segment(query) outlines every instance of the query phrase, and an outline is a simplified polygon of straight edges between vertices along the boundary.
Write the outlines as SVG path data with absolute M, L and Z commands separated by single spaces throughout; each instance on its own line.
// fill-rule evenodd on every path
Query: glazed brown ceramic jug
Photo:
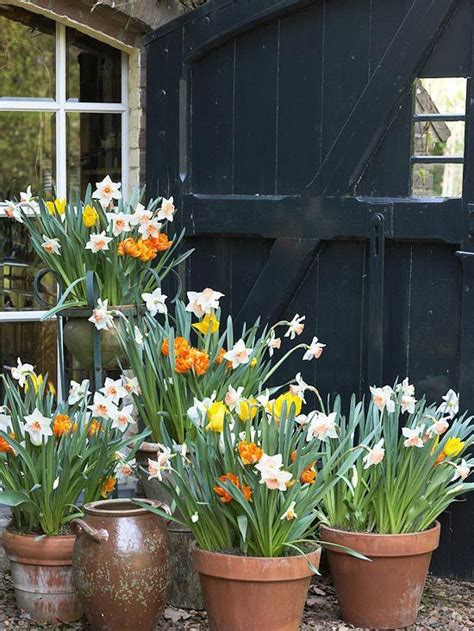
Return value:
M 89 503 L 84 506 L 85 517 L 71 522 L 77 536 L 74 549 L 73 564 L 75 585 L 89 622 L 94 631 L 129 631 L 134 628 L 143 631 L 152 631 L 165 606 L 169 572 L 166 526 L 162 519 L 135 504 L 129 499 L 114 499 Z M 152 505 L 158 503 L 151 500 L 142 500 Z

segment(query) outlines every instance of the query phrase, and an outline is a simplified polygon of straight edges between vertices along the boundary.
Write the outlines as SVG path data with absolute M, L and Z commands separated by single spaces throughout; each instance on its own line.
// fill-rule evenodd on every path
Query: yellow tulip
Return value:
M 284 402 L 286 404 L 287 414 L 289 413 L 292 405 L 294 405 L 294 411 L 295 417 L 301 413 L 302 405 L 302 401 L 298 395 L 292 394 L 291 392 L 287 392 L 284 394 L 279 396 L 276 400 L 273 406 L 272 411 L 276 418 L 280 418 L 282 411 Z
M 207 414 L 209 421 L 208 425 L 206 426 L 206 430 L 222 433 L 224 425 L 224 420 L 227 409 L 225 405 L 222 401 L 217 401 L 212 404 L 207 410 Z
M 258 408 L 258 402 L 253 398 L 249 399 L 245 399 L 241 400 L 239 404 L 237 409 L 240 420 L 245 422 L 246 421 L 253 420 L 257 412 Z
M 204 334 L 206 334 L 210 331 L 212 335 L 218 332 L 220 323 L 217 319 L 214 314 L 208 312 L 200 322 L 193 325 L 193 329 L 194 328 Z
M 85 226 L 89 228 L 93 227 L 99 218 L 97 211 L 91 205 L 87 204 L 83 210 L 83 222 Z
M 444 454 L 448 457 L 455 457 L 459 455 L 462 451 L 465 445 L 466 444 L 457 437 L 453 437 L 448 439 L 443 449 Z

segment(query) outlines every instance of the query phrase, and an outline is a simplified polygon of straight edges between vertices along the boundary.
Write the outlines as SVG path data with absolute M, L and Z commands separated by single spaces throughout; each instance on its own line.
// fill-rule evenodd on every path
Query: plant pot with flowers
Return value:
M 217 422 L 226 410 L 233 411 L 241 423 L 251 420 L 263 404 L 278 388 L 265 389 L 271 377 L 293 353 L 304 350 L 306 359 L 320 356 L 325 346 L 314 338 L 312 344 L 296 344 L 278 359 L 274 353 L 280 349 L 281 339 L 276 336 L 278 327 L 285 327 L 287 336 L 292 340 L 304 330 L 303 318 L 296 316 L 292 322 L 280 322 L 268 329 L 257 324 L 237 332 L 231 317 L 221 331 L 219 301 L 224 294 L 208 288 L 200 292 L 188 292 L 188 304 L 176 301 L 174 318 L 166 314 L 161 323 L 149 313 L 138 321 L 134 319 L 124 320 L 119 330 L 123 349 L 136 381 L 134 399 L 142 421 L 151 431 L 152 443 L 144 443 L 137 455 L 137 463 L 142 466 L 142 483 L 147 497 L 171 503 L 165 487 L 157 476 L 146 473 L 146 468 L 153 469 L 162 457 L 159 446 L 167 435 L 172 442 L 172 448 L 179 451 L 185 449 L 186 434 L 204 414 Z M 192 570 L 189 548 L 193 539 L 191 531 L 176 522 L 169 526 L 172 572 L 174 576 L 168 601 L 177 607 L 202 608 L 202 597 L 197 576 Z M 299 374 L 291 396 L 300 412 L 304 385 Z
M 114 183 L 109 176 L 97 184 L 94 192 L 88 187 L 84 201 L 74 196 L 69 200 L 46 201 L 33 198 L 18 203 L 10 217 L 23 223 L 29 232 L 34 250 L 59 282 L 63 292 L 57 305 L 49 311 L 48 317 L 58 312 L 65 318 L 64 343 L 81 368 L 90 368 L 93 363 L 93 325 L 99 330 L 102 355 L 102 367 L 115 370 L 125 357 L 120 348 L 114 323 L 118 312 L 135 313 L 145 301 L 155 313 L 161 309 L 165 297 L 161 292 L 161 281 L 191 253 L 176 254 L 184 233 L 169 238 L 162 228 L 169 227 L 174 218 L 175 210 L 172 197 L 151 200 L 146 207 L 140 203 L 142 195 L 137 189 L 127 202 L 123 199 L 119 183 Z
M 415 623 L 432 554 L 439 544 L 440 526 L 436 519 L 455 499 L 474 489 L 474 483 L 466 483 L 474 459 L 466 454 L 474 439 L 473 417 L 458 416 L 458 397 L 452 390 L 448 392 L 441 405 L 427 405 L 424 399 L 416 401 L 414 387 L 406 380 L 394 387 L 372 388 L 372 401 L 367 411 L 353 400 L 347 422 L 340 412 L 340 402 L 337 401 L 333 412 L 339 428 L 337 441 L 328 441 L 328 448 L 322 459 L 322 465 L 342 444 L 345 452 L 360 453 L 350 475 L 339 479 L 323 498 L 322 505 L 325 523 L 321 528 L 321 539 L 327 544 L 329 564 L 336 588 L 343 620 L 358 627 L 385 629 L 406 627 Z M 370 558 L 371 563 L 362 562 L 338 546 L 346 546 Z
M 186 449 L 173 454 L 169 435 L 161 447 L 158 462 L 150 465 L 150 474 L 161 478 L 178 512 L 169 518 L 188 525 L 194 534 L 193 563 L 200 577 L 211 631 L 242 631 L 257 628 L 262 631 L 296 631 L 299 627 L 312 574 L 318 571 L 320 549 L 314 537 L 316 525 L 316 509 L 337 478 L 346 476 L 358 454 L 349 453 L 343 460 L 338 452 L 327 458 L 325 475 L 318 475 L 316 466 L 325 450 L 324 441 L 316 438 L 294 417 L 301 407 L 298 395 L 287 392 L 275 401 L 249 402 L 249 416 L 244 421 L 237 408 L 229 409 L 222 400 L 214 406 L 199 412 L 187 434 Z M 160 509 L 147 508 L 161 515 Z
M 69 403 L 58 402 L 44 379 L 34 373 L 33 366 L 19 362 L 12 371 L 12 377 L 3 375 L 2 379 L 6 394 L 0 417 L 0 504 L 11 507 L 12 521 L 3 534 L 3 544 L 11 565 L 12 578 L 18 607 L 28 613 L 34 620 L 53 623 L 74 621 L 82 617 L 82 609 L 73 585 L 72 558 L 75 537 L 70 527 L 71 521 L 83 514 L 77 504 L 81 496 L 87 503 L 108 496 L 115 486 L 117 471 L 129 467 L 135 452 L 130 452 L 118 459 L 117 454 L 128 445 L 131 439 L 124 439 L 121 426 L 114 420 L 91 416 L 88 406 L 87 382 L 71 394 Z M 138 438 L 138 443 L 145 438 L 146 434 Z

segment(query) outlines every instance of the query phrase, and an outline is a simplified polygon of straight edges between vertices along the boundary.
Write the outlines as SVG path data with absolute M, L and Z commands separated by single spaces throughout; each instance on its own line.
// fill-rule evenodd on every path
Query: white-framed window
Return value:
M 19 194 L 31 184 L 33 193 L 47 198 L 67 198 L 70 190 L 79 190 L 82 196 L 89 181 L 93 184 L 108 174 L 116 181 L 122 181 L 122 190 L 128 191 L 129 154 L 128 103 L 128 54 L 65 25 L 17 6 L 0 3 L 0 370 L 14 364 L 17 356 L 36 365 L 39 372 L 48 372 L 55 377 L 56 362 L 55 323 L 39 322 L 46 312 L 34 300 L 32 281 L 38 266 L 23 226 L 4 217 L 1 205 L 5 200 L 19 198 Z

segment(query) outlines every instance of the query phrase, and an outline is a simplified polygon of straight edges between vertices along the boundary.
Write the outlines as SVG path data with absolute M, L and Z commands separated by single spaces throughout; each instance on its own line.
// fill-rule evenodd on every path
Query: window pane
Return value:
M 26 186 L 31 185 L 34 193 L 43 195 L 49 199 L 53 194 L 55 178 L 55 113 L 37 112 L 15 112 L 0 112 L 0 154 L 1 158 L 0 181 L 0 202 L 6 199 L 19 198 L 20 191 L 26 191 Z
M 86 102 L 121 102 L 121 55 L 120 51 L 75 30 L 68 28 L 66 33 L 67 41 L 67 98 L 72 100 Z
M 48 374 L 48 381 L 56 385 L 56 322 L 11 322 L 5 323 L 0 321 L 0 350 L 1 370 L 8 371 L 12 366 L 16 366 L 18 356 L 25 362 L 30 363 L 34 366 L 37 374 Z
M 9 5 L 0 5 L 0 98 L 55 98 L 55 22 L 37 14 Z
M 463 164 L 414 164 L 412 168 L 412 195 L 415 197 L 462 197 L 462 192 Z
M 416 121 L 413 126 L 414 133 L 413 144 L 413 155 L 446 156 L 463 156 L 464 152 L 464 132 L 465 122 L 435 121 Z
M 443 113 L 458 114 L 465 114 L 466 92 L 466 78 L 425 78 L 415 80 L 415 112 L 429 114 Z
M 101 180 L 108 174 L 115 181 L 121 181 L 121 114 L 67 113 L 67 142 L 68 158 L 67 162 L 68 180 L 68 190 L 72 188 L 84 193 L 89 183 L 94 183 Z

